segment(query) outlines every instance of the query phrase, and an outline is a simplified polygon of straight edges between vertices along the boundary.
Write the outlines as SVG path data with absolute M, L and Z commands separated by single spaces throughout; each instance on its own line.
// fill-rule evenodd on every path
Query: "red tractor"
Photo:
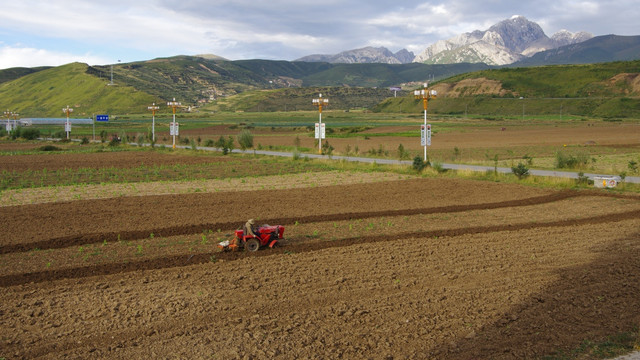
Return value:
M 269 225 L 261 225 L 256 232 L 256 236 L 249 235 L 245 236 L 244 234 L 244 230 L 240 229 L 235 231 L 235 237 L 232 241 L 227 240 L 218 244 L 218 247 L 224 250 L 229 249 L 235 251 L 242 246 L 248 251 L 254 252 L 265 246 L 272 248 L 277 244 L 278 240 L 283 239 L 284 227 L 280 225 L 271 226 Z

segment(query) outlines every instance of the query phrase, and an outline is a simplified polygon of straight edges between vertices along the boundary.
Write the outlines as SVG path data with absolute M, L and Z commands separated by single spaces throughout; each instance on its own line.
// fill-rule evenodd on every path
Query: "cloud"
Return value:
M 114 63 L 118 58 L 126 62 L 165 56 L 211 53 L 231 59 L 259 58 L 291 60 L 314 53 L 333 53 L 366 46 L 384 46 L 395 52 L 403 47 L 418 53 L 436 41 L 474 30 L 486 30 L 492 25 L 513 15 L 520 14 L 540 24 L 548 35 L 565 28 L 571 31 L 588 31 L 598 35 L 613 33 L 624 35 L 637 35 L 637 20 L 640 16 L 637 0 L 539 0 L 535 2 L 517 2 L 502 0 L 411 0 L 355 0 L 351 1 L 335 0 L 314 1 L 308 0 L 272 0 L 266 1 L 244 0 L 114 0 L 98 2 L 90 0 L 22 0 L 7 2 L 0 13 L 0 37 L 11 40 L 11 46 L 2 50 L 13 53 L 45 51 L 38 57 L 55 59 L 74 54 L 72 61 L 84 61 L 92 55 L 104 63 Z
M 56 66 L 74 62 L 83 62 L 89 64 L 104 64 L 108 62 L 105 59 L 89 54 L 80 55 L 62 52 L 58 52 L 42 49 L 38 49 L 26 47 L 6 46 L 0 46 L 0 69 L 16 67 Z

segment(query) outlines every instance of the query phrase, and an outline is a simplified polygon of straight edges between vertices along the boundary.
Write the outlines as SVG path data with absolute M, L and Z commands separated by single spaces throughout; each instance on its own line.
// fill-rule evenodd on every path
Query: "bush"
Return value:
M 86 136 L 84 137 L 83 137 L 81 141 L 81 145 L 84 145 L 89 144 L 89 140 Z
M 412 168 L 418 172 L 420 172 L 426 167 L 430 165 L 429 161 L 425 162 L 423 161 L 422 157 L 418 156 L 415 156 L 413 160 Z
M 215 143 L 212 139 L 208 139 L 205 143 L 205 146 L 208 147 L 214 147 Z
M 245 150 L 249 148 L 253 148 L 253 136 L 249 130 L 242 130 L 237 136 L 237 140 L 242 150 Z
M 555 155 L 555 160 L 554 164 L 556 168 L 560 169 L 565 168 L 575 168 L 583 166 L 587 164 L 589 159 L 588 155 L 584 153 L 580 153 L 576 155 L 570 154 L 566 154 L 562 151 L 558 151 Z
M 589 180 L 588 176 L 585 176 L 583 172 L 579 172 L 578 175 L 577 173 L 578 177 L 576 180 L 576 183 L 579 184 L 589 184 L 590 181 Z
M 219 136 L 221 137 L 214 143 L 215 147 L 223 151 L 223 155 L 226 155 L 233 150 L 234 146 L 234 140 L 232 136 L 229 136 L 226 140 L 223 136 Z
M 36 140 L 39 136 L 40 138 L 40 130 L 35 128 L 25 128 L 20 131 L 20 137 L 21 137 L 27 140 Z
M 323 155 L 332 155 L 334 148 L 334 147 L 329 144 L 328 140 L 324 140 L 326 141 L 322 144 L 321 153 Z
M 59 151 L 63 149 L 57 147 L 53 145 L 45 145 L 39 148 L 40 151 Z
M 448 171 L 448 169 L 444 168 L 442 164 L 437 162 L 435 162 L 432 164 L 432 168 L 434 169 L 439 173 L 444 173 Z
M 404 148 L 403 144 L 401 144 L 398 146 L 397 153 L 398 157 L 400 160 L 404 160 L 409 159 L 410 156 L 409 151 L 408 151 Z
M 529 176 L 529 171 L 528 167 L 524 164 L 520 162 L 517 166 L 513 167 L 511 167 L 512 173 L 516 175 L 518 179 L 522 179 L 528 176 Z

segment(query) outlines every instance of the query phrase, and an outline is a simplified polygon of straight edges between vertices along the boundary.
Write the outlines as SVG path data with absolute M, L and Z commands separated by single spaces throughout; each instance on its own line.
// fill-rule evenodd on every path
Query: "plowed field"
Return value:
M 600 341 L 611 335 L 638 330 L 640 318 L 640 197 L 592 191 L 553 191 L 489 182 L 420 178 L 394 179 L 362 177 L 368 181 L 341 183 L 342 174 L 311 174 L 333 177 L 338 181 L 261 190 L 261 177 L 222 192 L 208 189 L 198 193 L 131 196 L 0 206 L 0 323 L 1 329 L 0 358 L 207 358 L 304 359 L 308 358 L 435 359 L 524 359 L 571 352 L 586 341 Z M 244 252 L 220 252 L 214 244 L 226 238 L 250 217 L 261 223 L 285 225 L 285 238 L 276 249 L 249 254 Z

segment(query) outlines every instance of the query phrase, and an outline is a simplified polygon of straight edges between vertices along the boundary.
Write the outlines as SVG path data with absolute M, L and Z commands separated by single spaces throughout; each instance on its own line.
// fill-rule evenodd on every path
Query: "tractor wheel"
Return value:
M 247 251 L 254 252 L 259 250 L 260 244 L 258 240 L 258 239 L 253 238 L 248 240 L 247 240 L 245 244 L 245 248 Z

